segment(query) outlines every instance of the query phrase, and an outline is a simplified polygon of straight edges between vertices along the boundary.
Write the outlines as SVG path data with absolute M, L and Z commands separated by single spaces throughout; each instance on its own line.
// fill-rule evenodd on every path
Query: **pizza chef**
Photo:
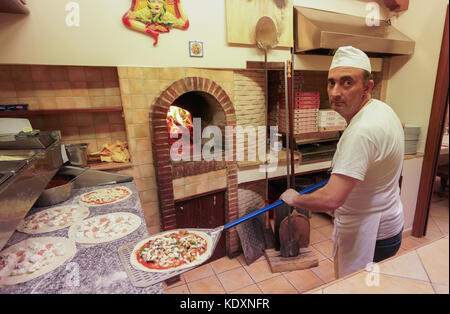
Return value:
M 371 92 L 374 85 L 371 75 L 371 65 L 368 56 L 360 50 L 350 46 L 338 48 L 334 56 L 329 70 L 327 90 L 331 107 L 346 119 L 348 125 L 339 140 L 332 164 L 332 170 L 329 182 L 322 188 L 310 194 L 301 195 L 291 188 L 285 191 L 280 198 L 291 206 L 318 212 L 334 211 L 333 251 L 336 279 L 365 268 L 372 262 L 377 262 L 395 255 L 400 247 L 404 220 L 402 204 L 400 198 L 399 179 L 401 174 L 404 155 L 404 136 L 402 124 L 390 106 L 378 100 L 371 98 Z

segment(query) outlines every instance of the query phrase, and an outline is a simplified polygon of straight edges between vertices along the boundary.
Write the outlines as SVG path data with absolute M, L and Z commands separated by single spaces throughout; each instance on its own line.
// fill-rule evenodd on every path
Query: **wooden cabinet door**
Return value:
M 177 228 L 201 228 L 212 229 L 221 226 L 225 224 L 225 200 L 224 198 L 225 192 L 219 192 L 180 202 L 175 204 L 176 214 Z M 208 262 L 210 262 L 224 256 L 226 251 L 225 233 L 223 233 L 217 245 L 213 255 Z

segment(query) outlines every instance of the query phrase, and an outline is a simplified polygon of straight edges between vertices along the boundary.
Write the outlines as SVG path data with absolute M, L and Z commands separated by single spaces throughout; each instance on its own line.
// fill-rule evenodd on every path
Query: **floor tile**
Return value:
M 180 280 L 170 285 L 168 285 L 164 282 L 163 281 L 162 285 L 164 289 L 169 289 L 186 284 L 186 282 L 182 274 L 180 277 Z
M 437 224 L 435 222 L 432 216 L 430 216 L 428 217 L 427 228 L 427 233 L 430 232 L 442 233 L 439 228 Z
M 327 259 L 324 260 L 319 262 L 319 266 L 317 267 L 311 268 L 311 271 L 320 278 L 323 282 L 328 283 L 334 280 L 335 280 L 334 265 L 334 264 Z
M 310 224 L 311 228 L 317 228 L 326 226 L 332 224 L 331 217 L 326 214 L 316 213 L 314 213 L 311 218 L 310 220 Z
M 315 229 L 311 229 L 310 234 L 310 245 L 326 240 L 328 239 L 321 233 Z
M 246 266 L 247 264 L 247 262 L 246 262 L 244 254 L 242 254 L 238 256 L 237 259 L 241 264 L 242 266 Z M 253 262 L 257 262 L 261 261 L 266 260 L 266 259 L 264 255 L 264 254 L 256 260 Z
M 328 258 L 330 258 L 332 255 L 333 247 L 333 243 L 331 240 L 327 240 L 314 244 L 315 245 L 311 245 L 316 249 L 323 255 Z
M 261 290 L 263 293 L 268 294 L 294 294 L 298 293 L 297 291 L 287 279 L 282 276 L 284 275 L 280 275 L 270 279 L 257 283 L 257 285 Z
M 429 281 L 428 276 L 417 253 L 414 250 L 404 254 L 394 259 L 384 262 L 380 263 L 377 268 L 374 268 L 374 271 L 383 274 L 396 276 L 425 281 Z
M 441 238 L 443 234 L 438 230 L 432 230 L 434 231 L 427 230 L 425 236 L 423 238 L 427 239 L 431 241 L 437 240 L 437 239 Z
M 416 248 L 422 244 L 418 241 L 413 238 L 415 237 L 409 237 L 411 236 L 402 239 L 401 248 L 402 248 L 408 251 Z
M 323 289 L 314 289 L 316 290 L 312 290 L 305 293 L 306 294 L 323 294 Z
M 309 250 L 310 248 L 311 250 L 315 255 L 318 258 L 319 262 L 323 260 L 327 259 L 327 257 L 315 248 L 313 247 L 315 246 L 309 246 Z
M 449 285 L 442 285 L 436 284 L 432 284 L 433 287 L 437 295 L 438 294 L 449 294 Z
M 416 250 L 432 283 L 449 285 L 449 239 L 441 239 L 429 244 Z
M 262 294 L 262 292 L 256 284 L 252 284 L 252 285 L 245 287 L 232 291 L 232 294 Z
M 216 276 L 210 276 L 205 278 L 204 278 L 187 284 L 191 294 L 224 294 L 225 290 L 224 289 L 219 281 Z
M 320 233 L 326 237 L 326 239 L 331 239 L 333 234 L 334 226 L 335 225 L 326 225 L 328 226 L 320 227 L 314 230 L 316 230 L 320 232 Z
M 294 271 L 284 274 L 284 276 L 300 293 L 316 288 L 325 283 L 309 269 L 304 270 L 300 270 Z
M 424 237 L 418 238 L 411 235 L 410 237 L 416 241 L 420 243 L 420 245 L 421 245 L 431 242 L 432 240 L 426 237 Z
M 230 259 L 230 258 L 226 256 L 221 258 L 210 263 L 215 273 L 218 274 L 241 266 L 240 262 L 235 258 L 234 259 Z
M 243 266 L 235 269 L 227 271 L 217 275 L 217 276 L 220 281 L 226 292 L 230 292 L 247 286 L 255 283 L 254 282 L 244 269 Z
M 164 289 L 164 293 L 167 294 L 190 294 L 189 290 L 186 284 L 182 284 L 184 285 L 177 286 L 169 289 Z
M 449 218 L 449 210 L 448 199 L 445 199 L 447 200 L 442 201 L 446 203 L 439 202 L 437 203 L 431 203 L 430 206 L 430 215 L 433 217 L 438 217 Z
M 244 268 L 251 277 L 255 282 L 259 282 L 273 277 L 279 275 L 279 273 L 272 273 L 272 272 L 268 263 L 266 260 L 258 262 L 255 262 L 248 266 L 244 266 Z
M 432 218 L 439 229 L 443 234 L 448 234 L 449 232 L 449 218 L 447 217 L 443 217 L 433 216 Z
M 205 264 L 187 272 L 182 275 L 187 283 L 197 280 L 214 275 L 214 273 L 210 265 L 211 264 Z
M 350 294 L 395 294 L 399 293 L 403 294 L 434 294 L 434 290 L 429 282 L 379 274 L 379 277 L 375 278 L 369 273 L 364 271 L 338 282 L 324 288 L 324 294 L 343 294 L 341 293 Z

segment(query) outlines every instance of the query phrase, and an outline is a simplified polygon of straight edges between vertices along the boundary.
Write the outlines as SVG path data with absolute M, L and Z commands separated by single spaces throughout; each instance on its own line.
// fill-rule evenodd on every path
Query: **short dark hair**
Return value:
M 363 81 L 364 85 L 368 85 L 366 84 L 371 80 L 373 80 L 373 76 L 372 73 L 366 70 L 364 70 L 363 73 Z

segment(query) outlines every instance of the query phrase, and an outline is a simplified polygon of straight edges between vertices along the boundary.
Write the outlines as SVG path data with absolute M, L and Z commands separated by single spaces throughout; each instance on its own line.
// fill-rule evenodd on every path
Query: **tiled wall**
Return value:
M 228 95 L 232 99 L 234 92 L 233 71 L 184 68 L 152 68 L 130 67 L 119 67 L 118 71 L 122 101 L 124 109 L 130 153 L 133 157 L 133 168 L 120 172 L 134 176 L 150 234 L 160 232 L 158 189 L 155 172 L 154 158 L 152 150 L 151 123 L 149 117 L 151 107 L 162 92 L 179 79 L 197 76 L 214 80 Z M 179 188 L 176 193 L 180 193 Z
M 122 107 L 116 67 L 87 67 L 55 66 L 21 65 L 1 65 L 0 70 L 0 104 L 12 104 L 23 103 L 29 105 L 29 110 L 78 109 L 113 107 Z M 24 116 L 30 120 L 33 128 L 43 130 L 61 130 L 63 142 L 67 144 L 76 143 L 89 143 L 88 152 L 98 151 L 103 143 L 112 143 L 117 140 L 126 141 L 125 123 L 121 112 L 102 112 L 90 113 L 51 114 Z
M 116 67 L 91 67 L 69 66 L 11 65 L 0 65 L 0 104 L 28 103 L 30 110 L 45 109 L 63 109 L 86 108 L 109 107 L 121 107 L 120 91 Z
M 174 179 L 173 181 L 174 197 L 175 200 L 186 198 L 200 194 L 216 190 L 227 188 L 227 173 L 226 168 L 222 170 L 214 171 L 197 175 Z
M 78 113 L 66 114 L 44 115 L 34 116 L 28 117 L 33 128 L 41 130 L 60 130 L 61 132 L 63 143 L 67 144 L 84 143 L 88 143 L 88 153 L 100 150 L 102 145 L 114 143 L 116 140 L 127 141 L 124 119 L 121 112 L 98 112 L 94 113 Z

